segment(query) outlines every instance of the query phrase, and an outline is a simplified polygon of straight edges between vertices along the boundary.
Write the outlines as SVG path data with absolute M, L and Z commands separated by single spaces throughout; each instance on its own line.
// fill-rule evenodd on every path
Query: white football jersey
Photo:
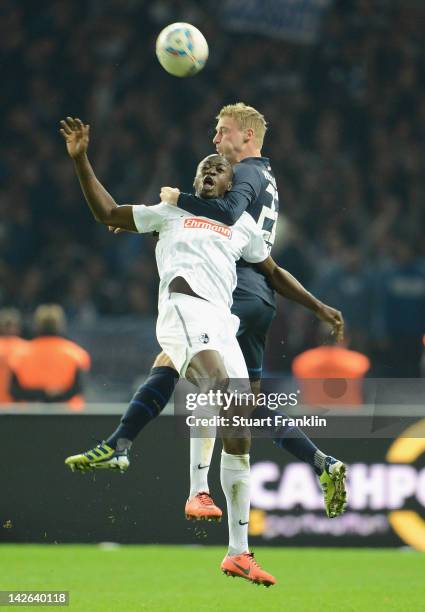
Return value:
M 152 206 L 138 205 L 133 206 L 133 217 L 138 232 L 143 233 L 158 231 L 159 238 L 156 248 L 156 260 L 160 278 L 159 295 L 159 304 L 168 297 L 168 285 L 177 276 L 183 277 L 195 293 L 212 303 L 230 308 L 232 304 L 232 295 L 237 283 L 236 262 L 241 257 L 250 263 L 257 263 L 265 260 L 269 254 L 261 232 L 251 216 L 245 212 L 233 226 L 226 226 L 206 217 L 196 217 L 182 209 L 165 203 Z

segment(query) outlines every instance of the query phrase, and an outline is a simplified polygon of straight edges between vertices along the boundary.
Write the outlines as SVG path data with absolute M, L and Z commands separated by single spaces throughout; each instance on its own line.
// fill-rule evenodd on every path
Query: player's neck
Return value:
M 243 151 L 241 151 L 238 155 L 236 159 L 236 162 L 240 162 L 244 159 L 252 157 L 260 157 L 262 156 L 261 149 L 256 148 L 252 147 L 254 148 L 248 148 Z

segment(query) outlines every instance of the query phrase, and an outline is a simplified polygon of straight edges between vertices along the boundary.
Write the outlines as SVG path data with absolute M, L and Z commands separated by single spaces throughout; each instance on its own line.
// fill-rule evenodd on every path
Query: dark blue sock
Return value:
M 275 445 L 282 449 L 287 451 L 297 458 L 311 465 L 315 472 L 319 475 L 323 472 L 323 466 L 326 455 L 322 453 L 307 435 L 299 428 L 295 426 L 281 426 L 275 429 L 273 441 Z M 252 416 L 260 418 L 269 417 L 273 417 L 278 414 L 289 419 L 290 417 L 284 413 L 275 410 L 271 410 L 265 407 L 257 407 Z
M 115 431 L 106 441 L 109 446 L 116 448 L 118 439 L 123 439 L 132 442 L 143 428 L 152 420 L 157 417 L 164 408 L 173 394 L 178 378 L 177 372 L 172 368 L 165 366 L 153 367 L 145 382 L 138 388 L 121 420 L 120 424 Z

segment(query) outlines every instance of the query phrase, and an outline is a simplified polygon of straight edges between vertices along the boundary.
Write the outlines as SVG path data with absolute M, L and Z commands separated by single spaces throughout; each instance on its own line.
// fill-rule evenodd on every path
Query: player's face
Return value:
M 198 166 L 194 182 L 194 187 L 197 195 L 201 197 L 208 198 L 222 197 L 226 192 L 231 189 L 232 168 L 229 162 L 222 155 L 211 155 L 202 160 Z
M 216 133 L 213 140 L 213 143 L 216 147 L 217 152 L 225 157 L 232 164 L 237 162 L 246 142 L 247 142 L 246 132 L 240 129 L 234 119 L 230 117 L 223 117 L 219 119 L 216 128 Z

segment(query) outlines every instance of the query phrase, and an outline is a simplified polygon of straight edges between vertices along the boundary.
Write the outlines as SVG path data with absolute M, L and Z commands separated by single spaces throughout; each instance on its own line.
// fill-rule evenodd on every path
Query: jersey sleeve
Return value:
M 133 205 L 133 217 L 136 228 L 139 233 L 147 233 L 155 231 L 159 232 L 162 228 L 166 220 L 172 215 L 173 208 L 175 212 L 175 207 L 165 203 L 161 203 L 153 206 L 139 205 Z
M 207 217 L 227 225 L 233 225 L 240 217 L 250 204 L 256 200 L 260 193 L 261 189 L 261 180 L 258 172 L 255 168 L 245 165 L 239 165 L 235 168 L 232 188 L 224 197 L 207 199 L 198 197 L 187 193 L 180 193 L 178 200 L 178 207 L 181 208 L 194 215 Z
M 262 233 L 249 215 L 245 215 L 249 218 L 249 223 L 250 237 L 249 241 L 242 250 L 242 258 L 249 263 L 258 263 L 262 262 L 269 257 L 269 251 L 263 237 Z

